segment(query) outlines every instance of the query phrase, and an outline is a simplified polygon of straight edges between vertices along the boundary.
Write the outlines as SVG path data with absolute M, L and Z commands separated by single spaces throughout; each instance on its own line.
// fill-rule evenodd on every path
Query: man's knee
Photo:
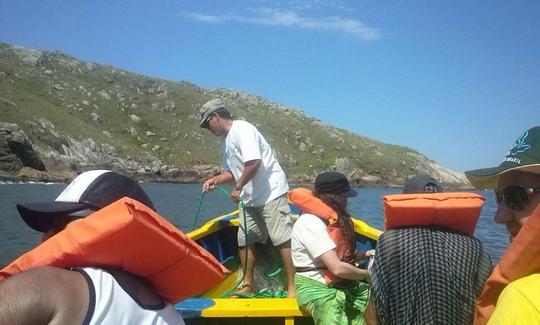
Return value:
M 281 250 L 282 249 L 290 249 L 291 247 L 291 241 L 290 239 L 286 241 L 285 242 L 278 245 L 277 244 L 277 248 Z

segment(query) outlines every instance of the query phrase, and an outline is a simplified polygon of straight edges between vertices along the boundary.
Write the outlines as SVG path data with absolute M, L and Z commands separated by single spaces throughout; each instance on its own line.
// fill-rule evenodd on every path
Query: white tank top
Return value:
M 135 324 L 153 324 L 157 325 L 166 324 L 185 324 L 180 314 L 169 304 L 164 302 L 159 305 L 143 305 L 127 293 L 111 274 L 104 270 L 95 268 L 86 267 L 78 270 L 85 277 L 89 284 L 90 294 L 89 308 L 83 324 L 95 325 L 100 324 L 130 325 Z

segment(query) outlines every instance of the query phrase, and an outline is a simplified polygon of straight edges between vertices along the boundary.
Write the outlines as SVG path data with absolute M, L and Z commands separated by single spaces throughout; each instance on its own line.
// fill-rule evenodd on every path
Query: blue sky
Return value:
M 0 1 L 0 41 L 32 48 L 62 51 L 81 59 L 120 67 L 131 71 L 172 80 L 186 80 L 208 88 L 226 87 L 252 93 L 282 104 L 303 110 L 307 115 L 380 141 L 412 147 L 448 168 L 459 171 L 498 165 L 515 140 L 524 130 L 540 123 L 540 2 L 536 1 L 327 1 L 200 0 L 196 1 Z

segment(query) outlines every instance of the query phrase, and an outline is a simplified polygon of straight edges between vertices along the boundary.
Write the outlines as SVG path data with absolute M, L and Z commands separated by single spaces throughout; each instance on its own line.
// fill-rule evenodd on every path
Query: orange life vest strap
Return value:
M 135 200 L 125 197 L 85 218 L 70 223 L 65 229 L 17 259 L 0 271 L 0 281 L 19 272 L 38 266 L 55 266 L 63 268 L 90 266 L 121 269 L 148 280 L 159 295 L 172 303 L 204 292 L 218 284 L 228 272 L 212 255 L 186 236 L 174 226 L 151 209 Z
M 494 311 L 500 294 L 507 284 L 532 274 L 540 272 L 540 204 L 532 213 L 527 221 L 506 251 L 488 279 L 480 296 L 476 303 L 476 308 L 474 325 L 486 324 Z
M 443 193 L 402 194 L 390 195 L 383 196 L 384 210 L 384 220 L 385 230 L 399 228 L 409 226 L 428 226 L 433 225 L 445 227 L 456 230 L 469 235 L 473 235 L 480 213 L 481 209 L 485 200 L 482 196 L 475 193 L 459 192 L 447 192 Z

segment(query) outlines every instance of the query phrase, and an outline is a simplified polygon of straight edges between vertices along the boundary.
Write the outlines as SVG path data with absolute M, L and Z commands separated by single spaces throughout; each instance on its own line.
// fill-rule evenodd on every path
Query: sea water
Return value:
M 235 205 L 221 190 L 205 194 L 203 200 L 199 216 L 196 220 L 197 208 L 202 197 L 201 184 L 181 184 L 143 183 L 141 184 L 152 200 L 158 212 L 172 223 L 184 231 L 189 231 L 210 219 L 237 209 Z M 55 199 L 67 184 L 0 184 L 0 267 L 4 266 L 21 254 L 35 246 L 40 242 L 41 234 L 28 227 L 19 216 L 16 209 L 16 202 L 50 201 Z M 496 208 L 493 191 L 476 192 L 487 198 L 476 229 L 475 236 L 481 240 L 494 263 L 498 261 L 508 244 L 508 237 L 505 227 L 494 223 L 493 218 Z M 400 189 L 374 189 L 358 188 L 359 196 L 349 199 L 349 210 L 352 216 L 362 220 L 374 227 L 379 229 L 383 229 L 383 214 L 382 195 L 400 193 Z

